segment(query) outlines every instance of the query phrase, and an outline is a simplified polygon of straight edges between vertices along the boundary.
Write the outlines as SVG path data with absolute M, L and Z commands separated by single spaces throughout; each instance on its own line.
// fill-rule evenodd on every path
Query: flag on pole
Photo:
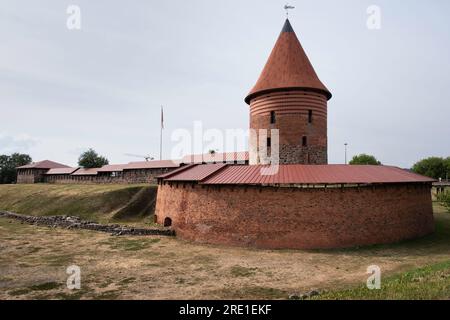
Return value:
M 161 105 L 161 129 L 164 129 L 164 119 L 163 108 Z

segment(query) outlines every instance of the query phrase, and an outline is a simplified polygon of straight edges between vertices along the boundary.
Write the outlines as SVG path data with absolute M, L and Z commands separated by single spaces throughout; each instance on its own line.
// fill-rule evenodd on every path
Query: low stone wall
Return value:
M 68 229 L 83 229 L 104 232 L 110 233 L 114 235 L 138 235 L 142 236 L 147 235 L 172 236 L 175 235 L 173 230 L 165 229 L 143 229 L 117 225 L 106 225 L 100 224 L 90 221 L 82 221 L 79 217 L 67 216 L 36 216 L 22 215 L 4 211 L 0 211 L 0 217 L 15 219 L 22 222 L 35 225 L 41 225 L 51 227 L 62 227 Z
M 176 169 L 177 168 L 160 168 L 156 169 L 141 169 L 123 170 L 123 178 L 124 182 L 132 184 L 137 183 L 145 183 L 156 184 L 157 182 L 156 177 Z
M 288 248 L 299 249 L 338 248 L 390 243 L 426 236 L 434 231 L 430 184 L 381 185 L 364 187 L 330 188 L 289 188 L 242 186 L 205 186 L 181 183 L 171 185 L 167 183 L 159 186 L 157 199 L 156 214 L 158 224 L 170 224 L 180 238 L 205 243 L 273 249 Z
M 100 173 L 100 174 L 91 176 L 87 175 L 45 175 L 43 181 L 43 182 L 57 184 L 145 184 L 143 183 L 152 184 L 157 184 L 157 181 L 156 177 L 172 170 L 172 168 L 161 168 L 157 169 L 139 169 L 125 170 L 115 177 L 107 173 Z M 32 182 L 24 182 L 27 183 L 34 183 Z

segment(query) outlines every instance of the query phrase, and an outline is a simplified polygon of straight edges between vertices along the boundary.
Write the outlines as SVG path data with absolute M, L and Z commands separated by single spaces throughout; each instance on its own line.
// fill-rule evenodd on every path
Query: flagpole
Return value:
M 162 144 L 163 140 L 162 142 L 163 126 L 163 120 L 164 122 L 163 115 L 163 106 L 161 106 L 161 116 L 160 133 L 160 160 L 162 160 Z

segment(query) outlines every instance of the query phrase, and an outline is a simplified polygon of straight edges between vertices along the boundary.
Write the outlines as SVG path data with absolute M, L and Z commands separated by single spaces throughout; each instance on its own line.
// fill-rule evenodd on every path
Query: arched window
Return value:
M 172 224 L 172 219 L 168 217 L 167 216 L 164 220 L 164 227 L 170 227 Z
M 308 143 L 307 140 L 307 136 L 303 136 L 302 139 L 302 145 L 303 147 L 307 147 Z
M 275 111 L 271 111 L 270 116 L 270 122 L 271 124 L 275 124 L 276 122 L 276 116 Z

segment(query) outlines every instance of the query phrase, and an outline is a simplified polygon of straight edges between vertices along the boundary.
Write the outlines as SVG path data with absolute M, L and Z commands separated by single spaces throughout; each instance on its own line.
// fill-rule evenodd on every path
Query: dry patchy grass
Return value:
M 182 241 L 175 238 L 155 237 L 113 237 L 107 234 L 80 230 L 55 229 L 26 225 L 0 217 L 0 299 L 243 299 L 287 299 L 290 293 L 308 291 L 312 289 L 331 290 L 344 289 L 365 283 L 367 266 L 375 264 L 382 268 L 383 276 L 394 276 L 413 269 L 450 260 L 450 214 L 440 207 L 436 207 L 437 232 L 433 235 L 418 240 L 392 245 L 375 246 L 366 248 L 327 251 L 259 250 L 202 245 Z M 81 266 L 82 290 L 71 291 L 66 288 L 66 267 L 73 264 Z

